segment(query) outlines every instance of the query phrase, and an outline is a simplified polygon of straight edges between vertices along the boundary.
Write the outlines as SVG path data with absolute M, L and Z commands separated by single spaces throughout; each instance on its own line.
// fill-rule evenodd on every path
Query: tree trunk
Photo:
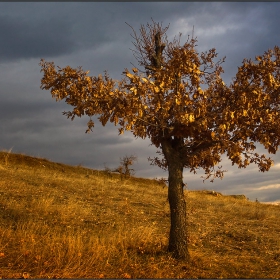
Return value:
M 170 208 L 171 226 L 169 240 L 169 251 L 172 252 L 174 257 L 178 259 L 189 259 L 189 254 L 187 246 L 187 228 L 186 205 L 183 190 L 183 165 L 180 152 L 180 147 L 184 145 L 184 142 L 182 138 L 170 137 L 163 138 L 161 144 L 162 150 L 168 165 L 169 176 L 168 181 L 169 181 L 168 196 Z M 162 62 L 162 53 L 166 45 L 161 42 L 161 33 L 157 32 L 155 36 L 155 52 L 151 60 L 151 66 L 146 66 L 147 69 L 151 70 L 160 69 Z
M 170 228 L 169 245 L 168 249 L 172 253 L 174 258 L 178 259 L 182 259 L 189 260 L 189 254 L 187 244 L 187 227 L 186 204 L 183 189 L 183 165 L 180 159 L 180 154 L 172 147 L 171 143 L 163 143 L 162 148 L 166 159 L 168 164 L 169 177 L 168 178 L 169 184 L 168 193 L 168 197 L 170 208 L 171 227 Z

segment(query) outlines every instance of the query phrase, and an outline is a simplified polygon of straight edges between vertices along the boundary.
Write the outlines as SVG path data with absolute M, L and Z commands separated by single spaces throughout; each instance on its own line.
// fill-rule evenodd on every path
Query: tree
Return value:
M 135 174 L 133 168 L 129 168 L 137 161 L 137 157 L 134 155 L 127 156 L 127 155 L 121 158 L 120 159 L 120 164 L 117 168 L 111 169 L 109 167 L 105 166 L 105 172 L 109 174 L 110 174 L 113 172 L 117 172 L 121 174 L 121 179 L 123 174 L 126 177 L 124 178 L 129 177 Z
M 125 177 L 131 177 L 129 176 L 134 175 L 134 169 L 129 167 L 133 165 L 136 160 L 137 162 L 137 157 L 134 155 L 127 156 L 127 155 L 121 158 L 120 159 L 120 166 L 114 170 L 120 173 L 125 175 Z
M 44 74 L 41 83 L 41 88 L 51 91 L 52 96 L 59 100 L 63 99 L 73 107 L 72 111 L 62 113 L 72 120 L 77 116 L 88 115 L 89 119 L 87 133 L 95 126 L 91 118 L 96 114 L 103 126 L 109 121 L 119 126 L 119 135 L 127 130 L 132 132 L 135 137 L 149 138 L 152 144 L 158 148 L 163 157 L 152 159 L 152 163 L 168 170 L 168 194 L 171 222 L 169 241 L 169 249 L 175 258 L 188 259 L 186 207 L 183 188 L 183 169 L 187 168 L 194 173 L 200 168 L 205 171 L 205 179 L 223 178 L 224 171 L 219 164 L 224 153 L 238 168 L 244 168 L 254 162 L 262 172 L 269 170 L 273 162 L 270 158 L 255 152 L 257 141 L 270 153 L 276 153 L 280 139 L 279 105 L 280 69 L 280 49 L 276 47 L 253 60 L 244 59 L 231 83 L 227 86 L 221 76 L 224 59 L 218 60 L 215 48 L 199 53 L 195 49 L 197 40 L 189 37 L 186 43 L 180 44 L 181 34 L 171 42 L 168 42 L 166 32 L 168 28 L 153 21 L 145 26 L 141 25 L 139 36 L 132 27 L 135 48 L 133 51 L 139 66 L 123 72 L 123 78 L 118 81 L 111 79 L 106 71 L 103 76 L 91 77 L 80 67 L 74 69 L 68 66 L 64 68 L 55 67 L 54 63 L 41 60 L 41 70 Z

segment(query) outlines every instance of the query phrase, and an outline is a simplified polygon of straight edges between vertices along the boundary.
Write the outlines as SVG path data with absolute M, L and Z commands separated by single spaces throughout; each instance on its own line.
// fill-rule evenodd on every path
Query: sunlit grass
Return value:
M 280 243 L 279 238 L 280 230 L 280 207 L 258 203 L 221 195 L 216 196 L 210 192 L 188 191 L 186 195 L 188 210 L 190 263 L 174 260 L 167 251 L 169 228 L 169 211 L 167 197 L 167 189 L 154 180 L 136 178 L 124 179 L 115 174 L 108 176 L 103 172 L 51 162 L 45 159 L 0 151 L 0 276 L 4 278 L 21 278 L 24 271 L 30 274 L 30 278 L 277 278 L 280 274 Z

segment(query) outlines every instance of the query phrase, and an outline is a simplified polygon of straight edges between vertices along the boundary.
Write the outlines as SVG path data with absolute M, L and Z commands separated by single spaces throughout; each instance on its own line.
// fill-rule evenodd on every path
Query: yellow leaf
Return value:
M 203 90 L 199 87 L 198 88 L 198 93 L 200 94 L 204 94 Z
M 226 127 L 226 125 L 225 124 L 221 124 L 219 127 L 222 131 L 223 133 L 225 131 Z
M 127 72 L 126 75 L 127 77 L 132 78 L 134 77 L 131 73 Z
M 135 87 L 131 87 L 130 90 L 131 92 L 136 93 L 137 93 L 137 89 Z
M 154 88 L 154 89 L 157 94 L 160 90 L 157 86 Z
M 191 114 L 189 116 L 189 122 L 194 122 L 195 118 L 194 120 L 194 116 L 195 115 Z

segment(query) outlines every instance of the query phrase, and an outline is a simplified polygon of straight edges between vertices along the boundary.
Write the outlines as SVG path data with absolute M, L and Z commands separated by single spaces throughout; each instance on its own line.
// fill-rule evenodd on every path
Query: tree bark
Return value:
M 172 252 L 174 258 L 179 259 L 189 260 L 190 256 L 189 255 L 187 243 L 187 228 L 186 203 L 184 195 L 183 186 L 183 164 L 180 158 L 180 154 L 176 148 L 172 147 L 171 140 L 167 142 L 162 143 L 162 149 L 168 164 L 168 169 L 169 175 L 168 179 L 169 183 L 168 193 L 168 197 L 170 209 L 170 213 L 171 223 L 169 239 L 169 251 Z

